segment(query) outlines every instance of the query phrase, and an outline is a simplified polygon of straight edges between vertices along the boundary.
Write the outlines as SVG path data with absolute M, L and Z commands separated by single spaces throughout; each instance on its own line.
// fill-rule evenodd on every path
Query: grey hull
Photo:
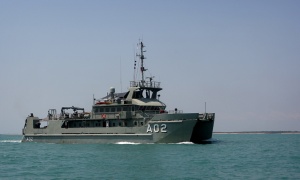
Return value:
M 214 122 L 213 120 L 201 121 L 199 119 L 193 129 L 193 132 L 190 141 L 194 143 L 201 143 L 199 144 L 207 143 L 206 139 L 207 140 L 212 138 Z
M 154 121 L 150 121 L 144 126 L 133 130 L 140 133 L 134 133 L 129 130 L 133 128 L 128 128 L 128 133 L 118 133 L 112 128 L 89 128 L 67 129 L 62 129 L 63 133 L 47 133 L 46 129 L 43 129 L 44 131 L 33 133 L 25 133 L 23 137 L 22 142 L 31 142 L 54 143 L 78 143 L 82 144 L 93 143 L 116 143 L 121 142 L 144 143 L 172 143 L 185 142 L 190 141 L 193 131 L 192 131 L 196 124 L 198 120 L 192 120 Z M 112 130 L 112 132 L 100 133 L 96 132 L 103 132 L 103 130 Z M 166 126 L 165 130 L 159 128 Z M 61 122 L 58 121 L 54 123 L 60 124 Z M 34 128 L 29 131 L 34 132 Z M 71 133 L 76 131 L 81 133 Z M 29 125 L 31 120 L 28 120 Z M 158 129 L 155 129 L 156 126 Z

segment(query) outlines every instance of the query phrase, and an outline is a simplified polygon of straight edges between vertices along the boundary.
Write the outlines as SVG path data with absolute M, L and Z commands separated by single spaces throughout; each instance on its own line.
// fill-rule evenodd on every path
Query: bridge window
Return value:
M 145 106 L 140 106 L 139 109 L 140 110 L 142 111 L 145 110 Z
M 111 107 L 111 112 L 115 112 L 116 107 L 115 109 L 115 107 Z

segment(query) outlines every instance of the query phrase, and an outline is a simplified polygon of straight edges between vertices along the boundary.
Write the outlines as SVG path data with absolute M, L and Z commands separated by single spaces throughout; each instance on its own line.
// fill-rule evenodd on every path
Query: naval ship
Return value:
M 41 119 L 36 117 L 32 113 L 26 118 L 24 127 L 22 130 L 23 137 L 22 142 L 64 143 L 118 143 L 122 142 L 141 143 L 179 143 L 183 142 L 202 143 L 210 142 L 212 135 L 215 117 L 215 113 L 185 113 L 181 110 L 176 109 L 167 111 L 166 104 L 160 101 L 158 92 L 162 90 L 161 83 L 153 80 L 154 77 L 145 77 L 146 68 L 144 67 L 145 53 L 143 41 L 138 42 L 138 53 L 134 65 L 134 69 L 139 72 L 141 78 L 138 80 L 131 81 L 127 92 L 121 93 L 116 93 L 114 88 L 110 88 L 106 96 L 97 100 L 93 97 L 93 103 L 91 112 L 87 112 L 82 108 L 72 106 L 66 107 L 62 107 L 60 113 L 57 113 L 56 109 L 49 109 L 46 118 Z M 137 68 L 137 60 L 139 66 Z

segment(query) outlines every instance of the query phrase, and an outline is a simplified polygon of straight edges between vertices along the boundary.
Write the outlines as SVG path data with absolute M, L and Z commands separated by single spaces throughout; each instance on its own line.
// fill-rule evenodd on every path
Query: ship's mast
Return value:
M 143 50 L 143 49 L 145 46 L 144 47 L 142 40 L 139 44 L 140 48 L 140 54 L 137 54 L 137 57 L 138 55 L 141 61 L 141 73 L 142 77 L 141 82 L 142 86 L 144 86 L 145 80 L 144 75 L 144 71 L 148 70 L 147 69 L 146 70 L 144 66 L 143 62 L 144 64 L 144 59 L 146 59 L 146 57 L 142 54 L 147 51 Z
M 153 80 L 154 76 L 146 77 L 145 76 L 144 72 L 148 70 L 144 68 L 144 59 L 146 59 L 145 55 L 143 54 L 147 51 L 143 49 L 145 48 L 145 47 L 142 41 L 141 41 L 137 44 L 139 49 L 140 49 L 138 53 L 136 53 L 136 58 L 137 56 L 140 60 L 140 65 L 139 63 L 141 74 L 141 80 L 136 81 L 135 77 L 134 76 L 134 81 L 130 81 L 130 87 L 134 87 L 134 88 L 138 87 L 139 89 L 139 91 L 143 92 L 143 90 L 146 90 L 148 94 L 149 99 L 150 97 L 150 92 L 152 92 L 151 99 L 156 99 L 158 90 L 159 91 L 163 89 L 160 86 L 160 82 L 154 81 Z M 134 62 L 134 72 L 136 75 L 138 70 L 136 67 L 136 59 Z M 149 79 L 149 81 L 146 80 Z M 147 93 L 146 96 L 147 98 Z

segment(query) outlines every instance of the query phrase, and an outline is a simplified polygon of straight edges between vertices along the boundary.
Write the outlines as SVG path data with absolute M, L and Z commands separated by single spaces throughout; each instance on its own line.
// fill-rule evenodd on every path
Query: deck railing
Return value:
M 199 114 L 199 119 L 202 120 L 214 120 L 215 114 L 216 113 L 202 113 L 204 114 Z
M 168 113 L 171 114 L 182 114 L 183 112 L 183 110 L 168 110 Z
M 147 81 L 143 82 L 139 81 L 140 82 L 134 81 L 130 81 L 130 86 L 133 87 L 141 87 L 156 88 L 160 88 L 160 82 L 152 81 Z

